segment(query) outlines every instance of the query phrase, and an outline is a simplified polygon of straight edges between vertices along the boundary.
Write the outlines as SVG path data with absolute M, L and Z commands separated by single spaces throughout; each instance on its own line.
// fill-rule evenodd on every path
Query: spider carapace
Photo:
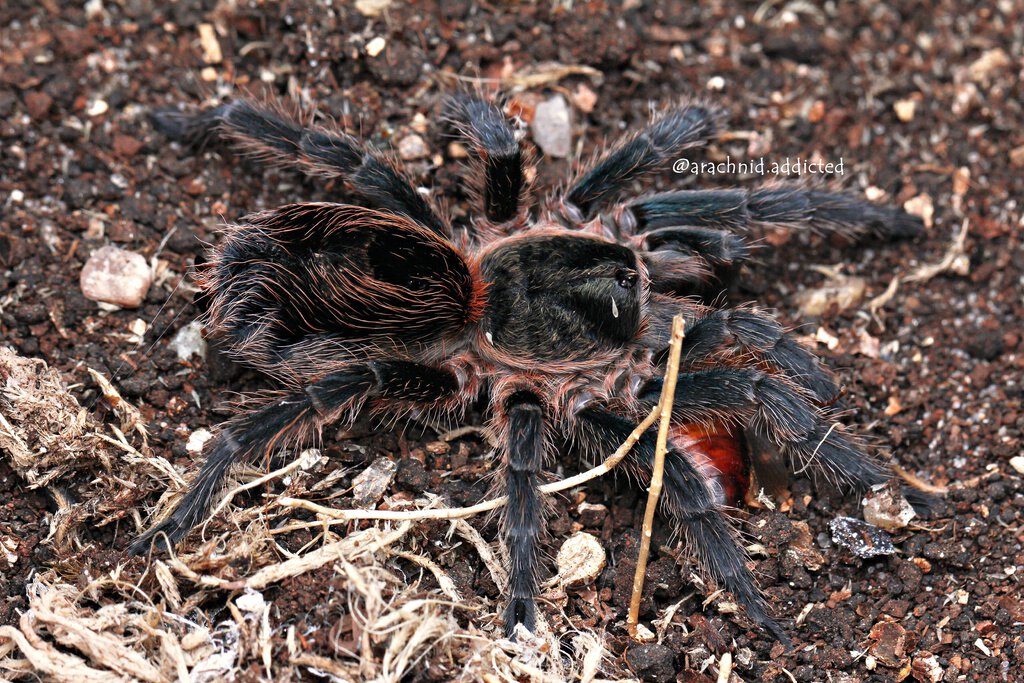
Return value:
M 509 635 L 520 624 L 534 629 L 544 507 L 539 490 L 551 461 L 602 460 L 620 445 L 658 401 L 673 316 L 685 317 L 685 337 L 673 408 L 673 430 L 664 475 L 663 510 L 693 551 L 701 568 L 744 607 L 754 621 L 782 640 L 785 632 L 772 620 L 725 509 L 742 501 L 749 472 L 776 489 L 791 466 L 820 476 L 820 483 L 856 491 L 890 480 L 889 467 L 870 456 L 828 413 L 839 390 L 831 373 L 769 315 L 752 306 L 724 307 L 710 303 L 738 274 L 750 252 L 745 238 L 758 223 L 896 238 L 920 231 L 919 218 L 843 194 L 796 187 L 669 191 L 621 201 L 636 181 L 714 137 L 722 116 L 708 104 L 690 103 L 668 108 L 637 133 L 611 147 L 545 208 L 531 213 L 527 153 L 497 105 L 470 95 L 450 97 L 444 113 L 454 133 L 470 144 L 476 166 L 471 176 L 482 213 L 467 225 L 454 226 L 386 157 L 341 131 L 305 126 L 274 108 L 239 100 L 195 115 L 160 113 L 155 122 L 168 136 L 191 143 L 217 137 L 233 141 L 251 155 L 339 179 L 369 207 L 327 203 L 294 204 L 256 214 L 229 228 L 202 270 L 201 281 L 209 306 L 206 323 L 236 359 L 271 375 L 284 387 L 277 397 L 230 420 L 209 444 L 202 467 L 169 515 L 133 543 L 133 552 L 144 551 L 157 536 L 176 544 L 204 518 L 232 463 L 255 459 L 277 446 L 308 441 L 323 425 L 369 413 L 391 420 L 397 415 L 432 413 L 455 422 L 480 398 L 487 397 L 486 417 L 501 459 L 501 486 L 508 499 L 500 524 L 509 571 L 504 622 Z M 622 465 L 644 480 L 654 459 L 655 433 L 643 434 Z M 910 502 L 923 509 L 926 497 L 907 489 Z

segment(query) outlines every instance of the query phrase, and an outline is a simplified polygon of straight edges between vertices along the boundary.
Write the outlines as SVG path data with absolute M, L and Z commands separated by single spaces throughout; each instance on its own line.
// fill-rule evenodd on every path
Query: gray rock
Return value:
M 534 140 L 543 153 L 549 156 L 560 158 L 564 158 L 568 156 L 571 150 L 571 132 L 570 111 L 564 98 L 560 94 L 555 96 L 537 105 L 531 127 Z

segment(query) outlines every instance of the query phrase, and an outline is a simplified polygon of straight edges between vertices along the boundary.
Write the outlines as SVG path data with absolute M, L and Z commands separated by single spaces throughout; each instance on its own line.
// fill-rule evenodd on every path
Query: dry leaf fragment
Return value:
M 213 25 L 209 23 L 203 23 L 198 26 L 200 44 L 202 49 L 204 62 L 208 64 L 219 64 L 223 59 L 222 51 L 217 38 L 215 29 Z

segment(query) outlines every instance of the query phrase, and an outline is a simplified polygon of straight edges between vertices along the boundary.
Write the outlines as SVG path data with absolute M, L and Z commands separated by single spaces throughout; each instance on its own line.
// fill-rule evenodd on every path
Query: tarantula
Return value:
M 171 514 L 132 543 L 132 552 L 143 552 L 158 535 L 175 544 L 204 518 L 231 465 L 290 442 L 304 442 L 321 426 L 366 412 L 386 416 L 436 414 L 458 419 L 479 396 L 489 397 L 489 423 L 502 457 L 504 493 L 509 497 L 500 526 L 510 565 L 504 628 L 535 627 L 539 541 L 545 524 L 538 488 L 560 442 L 592 460 L 612 453 L 658 401 L 672 317 L 681 313 L 686 321 L 682 365 L 674 398 L 675 424 L 664 474 L 664 508 L 708 574 L 735 597 L 754 621 L 782 641 L 786 635 L 770 616 L 724 508 L 736 504 L 751 472 L 763 487 L 785 484 L 787 464 L 819 474 L 831 484 L 858 491 L 891 479 L 888 467 L 872 458 L 828 416 L 839 391 L 831 373 L 770 316 L 751 307 L 725 308 L 708 304 L 735 276 L 750 253 L 744 237 L 758 223 L 854 233 L 869 230 L 884 237 L 911 236 L 922 228 L 919 218 L 841 194 L 786 187 L 674 191 L 614 203 L 635 181 L 714 137 L 722 117 L 710 104 L 690 103 L 668 108 L 637 133 L 608 149 L 536 218 L 529 212 L 528 154 L 500 109 L 494 103 L 466 94 L 448 99 L 445 113 L 453 134 L 468 143 L 477 166 L 472 174 L 483 214 L 458 230 L 380 153 L 341 131 L 303 125 L 277 109 L 242 99 L 195 115 L 165 112 L 154 117 L 160 131 L 189 144 L 217 136 L 237 143 L 247 154 L 343 181 L 349 190 L 374 208 L 336 203 L 300 203 L 258 213 L 229 228 L 199 277 L 208 302 L 208 324 L 235 358 L 274 377 L 286 387 L 277 397 L 228 421 L 208 447 L 206 460 Z M 642 436 L 625 462 L 643 478 L 654 460 L 654 431 Z M 906 495 L 920 509 L 928 503 L 918 491 Z

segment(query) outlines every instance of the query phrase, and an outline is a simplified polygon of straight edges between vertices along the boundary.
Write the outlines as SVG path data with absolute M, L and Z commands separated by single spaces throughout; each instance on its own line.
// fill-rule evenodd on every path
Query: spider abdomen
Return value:
M 287 360 L 294 353 L 327 342 L 349 349 L 372 346 L 421 345 L 456 334 L 480 317 L 483 304 L 482 285 L 460 253 L 449 243 L 403 216 L 338 204 L 290 205 L 248 217 L 242 225 L 232 227 L 204 274 L 203 285 L 212 295 L 209 317 L 213 328 L 225 336 L 231 350 L 251 363 L 261 367 Z
M 750 479 L 747 451 L 742 435 L 735 426 L 724 422 L 710 424 L 687 424 L 672 426 L 670 433 L 670 438 L 674 446 L 679 452 L 688 454 L 704 477 L 719 505 L 735 507 L 745 499 Z

